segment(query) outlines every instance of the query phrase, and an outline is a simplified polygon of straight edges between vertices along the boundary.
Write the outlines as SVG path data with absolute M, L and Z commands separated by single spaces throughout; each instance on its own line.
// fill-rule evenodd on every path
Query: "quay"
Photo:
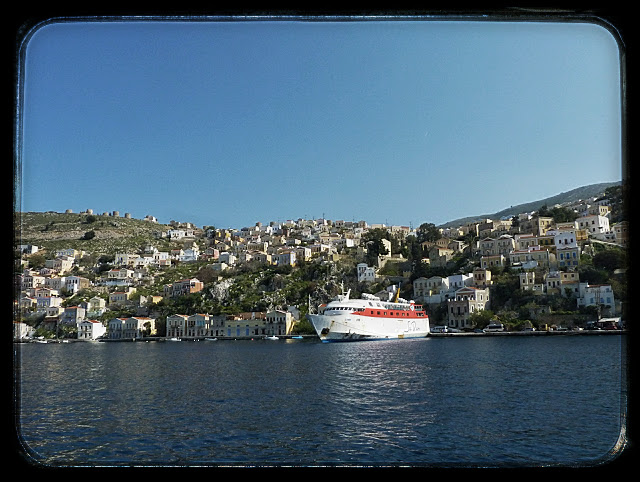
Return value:
M 429 333 L 428 337 L 460 337 L 477 336 L 481 337 L 496 336 L 571 336 L 594 335 L 617 335 L 626 334 L 627 330 L 618 330 L 551 330 L 529 331 L 513 331 L 491 332 L 457 332 L 435 333 Z
M 86 342 L 101 343 L 136 342 L 140 343 L 147 342 L 173 342 L 177 341 L 194 342 L 203 342 L 210 343 L 216 341 L 232 341 L 236 340 L 251 341 L 272 341 L 264 336 L 219 336 L 214 338 L 208 337 L 182 337 L 173 340 L 169 338 L 157 336 L 150 336 L 141 338 L 104 339 L 90 340 L 66 339 L 51 339 L 47 340 L 27 339 L 14 340 L 14 343 L 67 343 Z M 627 334 L 628 330 L 618 330 L 551 330 L 529 331 L 478 332 L 462 332 L 430 333 L 424 338 L 457 337 L 483 337 L 506 336 L 596 336 L 619 335 Z M 298 340 L 302 341 L 307 340 L 319 339 L 317 335 L 278 335 L 277 340 Z

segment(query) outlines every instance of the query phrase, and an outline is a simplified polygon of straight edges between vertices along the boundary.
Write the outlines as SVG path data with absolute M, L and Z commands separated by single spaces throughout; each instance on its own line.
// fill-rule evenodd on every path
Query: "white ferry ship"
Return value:
M 349 299 L 349 290 L 346 294 L 340 295 L 325 306 L 321 306 L 318 314 L 308 314 L 307 316 L 321 340 L 326 342 L 333 341 L 347 341 L 413 338 L 426 337 L 429 333 L 429 319 L 421 305 L 417 305 L 412 301 L 403 300 L 396 295 L 394 300 L 385 301 L 376 296 L 364 293 L 361 299 Z

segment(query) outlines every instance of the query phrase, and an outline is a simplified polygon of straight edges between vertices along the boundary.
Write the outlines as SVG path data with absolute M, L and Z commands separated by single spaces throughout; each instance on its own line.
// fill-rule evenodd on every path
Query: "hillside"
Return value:
M 15 244 L 32 244 L 49 251 L 66 248 L 71 248 L 96 253 L 113 255 L 118 252 L 135 252 L 148 243 L 152 243 L 158 247 L 165 245 L 169 241 L 158 239 L 159 234 L 171 228 L 170 226 L 137 219 L 99 215 L 90 216 L 86 214 L 71 213 L 39 212 L 28 212 L 24 213 L 16 213 L 14 221 L 15 225 Z M 84 239 L 87 232 L 93 232 L 94 236 L 90 239 Z
M 572 202 L 600 195 L 603 191 L 609 187 L 622 184 L 619 181 L 612 183 L 601 183 L 584 186 L 543 199 L 513 206 L 494 213 L 466 217 L 450 221 L 438 227 L 449 227 L 462 225 L 484 219 L 498 219 L 506 216 L 510 217 L 521 213 L 534 211 L 545 205 L 551 207 L 556 204 L 560 204 L 568 202 Z

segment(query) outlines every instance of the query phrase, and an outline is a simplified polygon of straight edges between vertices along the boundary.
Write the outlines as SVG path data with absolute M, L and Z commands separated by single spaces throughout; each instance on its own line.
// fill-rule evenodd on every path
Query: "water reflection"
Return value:
M 208 343 L 115 343 L 24 346 L 21 350 L 20 432 L 35 457 L 48 463 L 95 464 L 175 464 L 179 463 L 232 464 L 480 464 L 497 463 L 542 463 L 597 459 L 616 443 L 620 430 L 621 381 L 619 344 L 607 339 L 532 340 L 496 339 L 436 339 L 324 344 L 319 342 L 251 341 Z

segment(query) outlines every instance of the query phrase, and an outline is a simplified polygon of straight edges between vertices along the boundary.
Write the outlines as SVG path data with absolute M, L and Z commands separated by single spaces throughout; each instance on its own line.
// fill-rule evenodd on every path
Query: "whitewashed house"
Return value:
M 87 319 L 78 323 L 78 327 L 77 338 L 80 340 L 95 340 L 102 337 L 106 333 L 107 329 L 101 322 L 93 319 Z
M 19 322 L 13 321 L 13 336 L 14 340 L 18 340 L 27 339 L 33 337 L 35 329 L 29 325 L 23 322 Z
M 134 271 L 130 269 L 126 268 L 115 268 L 106 272 L 106 277 L 103 273 L 103 283 L 109 286 L 128 286 L 132 284 L 133 280 L 133 275 Z
M 370 267 L 365 263 L 359 263 L 357 266 L 357 276 L 358 282 L 374 282 L 376 277 L 376 271 L 375 267 Z
M 417 278 L 413 283 L 413 294 L 415 299 L 427 304 L 437 304 L 442 302 L 446 299 L 446 295 L 449 291 L 449 279 L 438 276 L 434 276 L 427 279 L 423 277 Z
M 74 294 L 78 292 L 91 286 L 91 281 L 87 278 L 79 276 L 67 276 L 65 280 L 65 284 L 64 288 L 69 294 Z
M 153 252 L 153 257 L 155 265 L 162 267 L 171 265 L 171 260 L 169 252 L 157 251 Z
M 454 274 L 456 275 L 451 275 L 447 277 L 449 289 L 455 291 L 461 288 L 465 287 L 469 287 L 473 285 L 474 279 L 473 274 Z
M 19 250 L 21 254 L 34 254 L 39 250 L 38 246 L 34 245 L 18 245 L 18 250 Z
M 604 216 L 596 215 L 588 215 L 577 219 L 579 229 L 583 229 L 587 231 L 589 235 L 593 235 L 605 233 L 610 231 L 609 224 L 609 218 Z
M 577 307 L 599 306 L 607 312 L 613 313 L 615 309 L 615 297 L 611 285 L 601 284 L 590 285 L 586 282 L 581 282 L 579 285 L 579 296 L 577 300 Z
M 200 254 L 198 246 L 194 244 L 191 248 L 187 248 L 183 250 L 183 252 L 179 257 L 179 262 L 194 262 L 198 260 Z
M 229 266 L 231 266 L 235 265 L 237 260 L 236 256 L 232 253 L 228 252 L 221 252 L 218 257 L 218 261 L 219 263 L 223 263 Z
M 32 272 L 25 272 L 21 277 L 21 289 L 26 290 L 32 288 L 36 288 L 45 285 L 45 277 Z

